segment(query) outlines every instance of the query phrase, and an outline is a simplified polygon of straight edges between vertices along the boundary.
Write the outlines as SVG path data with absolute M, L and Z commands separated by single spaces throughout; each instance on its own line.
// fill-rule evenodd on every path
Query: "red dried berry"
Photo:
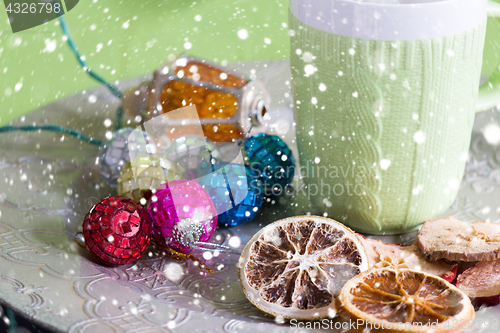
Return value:
M 452 283 L 455 279 L 457 275 L 458 266 L 455 266 L 453 269 L 447 272 L 440 277 L 450 283 Z
M 96 258 L 112 265 L 118 265 L 130 263 L 140 258 L 150 241 L 152 232 L 151 222 L 149 216 L 144 208 L 127 197 L 113 196 L 104 199 L 93 207 L 86 216 L 83 223 L 83 235 L 85 239 L 85 245 L 88 251 Z

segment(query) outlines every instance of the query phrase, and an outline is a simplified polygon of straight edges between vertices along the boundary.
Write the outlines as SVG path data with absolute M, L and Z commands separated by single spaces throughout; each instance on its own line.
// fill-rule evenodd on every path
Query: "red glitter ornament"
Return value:
M 83 223 L 83 234 L 85 241 L 85 247 L 94 257 L 112 265 L 117 265 L 130 263 L 140 258 L 149 243 L 151 238 L 152 230 L 150 219 L 144 208 L 127 197 L 113 196 L 104 199 L 93 207 L 86 216 Z

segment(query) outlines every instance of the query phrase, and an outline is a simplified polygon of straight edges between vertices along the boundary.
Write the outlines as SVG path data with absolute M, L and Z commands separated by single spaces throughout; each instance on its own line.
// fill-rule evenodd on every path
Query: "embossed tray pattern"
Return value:
M 237 277 L 238 255 L 219 254 L 206 262 L 217 271 L 214 275 L 203 275 L 193 263 L 172 260 L 152 245 L 137 263 L 116 267 L 106 267 L 95 263 L 87 252 L 74 242 L 73 237 L 80 227 L 84 216 L 93 203 L 114 192 L 101 180 L 96 163 L 97 147 L 60 134 L 15 132 L 0 135 L 0 300 L 31 319 L 59 331 L 94 333 L 105 332 L 300 332 L 288 323 L 278 323 L 258 310 L 246 300 Z M 453 214 L 466 221 L 485 220 L 500 221 L 500 150 L 486 143 L 482 134 L 485 125 L 492 122 L 500 124 L 500 116 L 492 110 L 477 115 L 466 173 L 457 200 L 445 215 Z M 13 124 L 57 124 L 81 130 L 88 135 L 101 139 L 110 128 L 105 128 L 104 119 L 113 119 L 118 102 L 103 87 L 78 94 L 37 110 L 18 120 Z M 255 73 L 269 89 L 272 97 L 272 112 L 266 132 L 282 135 L 297 156 L 293 132 L 288 62 L 237 63 L 234 67 L 245 73 Z M 240 249 L 259 228 L 279 218 L 314 212 L 302 197 L 283 198 L 267 203 L 254 221 L 239 227 L 217 230 L 212 239 L 226 245 L 230 237 L 238 237 L 241 243 Z M 499 331 L 500 306 L 478 310 L 474 326 L 467 332 L 495 332 Z M 377 237 L 389 242 L 409 242 L 416 234 Z M 140 79 L 123 81 L 122 87 L 134 86 Z M 136 126 L 135 120 L 130 120 L 130 126 Z

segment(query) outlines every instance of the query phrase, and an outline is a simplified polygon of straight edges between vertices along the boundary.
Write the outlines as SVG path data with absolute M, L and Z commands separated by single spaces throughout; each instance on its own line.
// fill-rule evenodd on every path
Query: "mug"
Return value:
M 487 14 L 500 17 L 500 4 L 479 0 L 290 0 L 289 25 L 291 40 L 292 89 L 301 174 L 312 204 L 317 211 L 344 223 L 357 231 L 376 234 L 400 233 L 413 230 L 426 221 L 444 212 L 455 200 L 463 175 L 467 158 L 475 112 L 491 108 L 500 103 L 500 69 L 495 72 L 483 86 L 479 87 Z

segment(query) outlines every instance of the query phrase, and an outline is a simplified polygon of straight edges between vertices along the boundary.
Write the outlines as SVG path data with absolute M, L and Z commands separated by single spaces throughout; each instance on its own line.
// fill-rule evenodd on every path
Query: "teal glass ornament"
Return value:
M 249 165 L 252 170 L 260 173 L 264 188 L 265 195 L 274 196 L 279 195 L 285 192 L 287 187 L 291 184 L 295 171 L 295 162 L 291 151 L 285 142 L 281 140 L 278 136 L 261 133 L 246 140 L 244 146 L 247 156 Z

